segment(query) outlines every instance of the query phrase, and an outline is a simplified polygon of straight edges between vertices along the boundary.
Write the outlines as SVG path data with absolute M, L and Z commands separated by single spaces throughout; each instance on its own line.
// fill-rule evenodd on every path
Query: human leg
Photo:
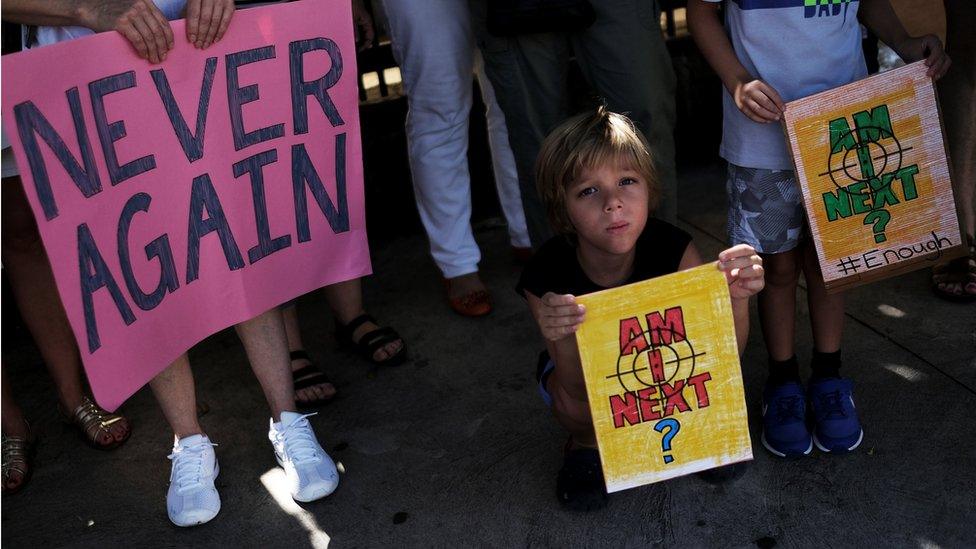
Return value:
M 556 489 L 560 504 L 572 510 L 587 511 L 598 509 L 606 505 L 607 495 L 591 417 L 582 372 L 579 368 L 557 367 L 549 357 L 547 352 L 540 357 L 539 380 L 544 398 L 549 403 L 558 422 L 569 431 L 570 436 L 564 448 L 564 462 L 557 476 Z
M 467 154 L 469 121 L 472 99 L 473 44 L 467 7 L 463 2 L 445 0 L 417 3 L 400 0 L 387 0 L 384 4 L 389 23 L 394 54 L 400 66 L 409 106 L 406 127 L 411 168 L 418 210 L 430 240 L 432 256 L 446 279 L 477 272 L 480 253 L 470 228 L 471 202 Z
M 843 331 L 844 317 L 844 293 L 827 293 L 815 248 L 812 242 L 806 241 L 801 249 L 804 276 L 807 283 L 808 299 L 815 350 L 821 353 L 832 353 L 840 350 Z
M 504 113 L 499 106 L 491 83 L 485 72 L 484 59 L 479 49 L 475 54 L 475 73 L 486 110 L 488 137 L 491 151 L 493 172 L 501 208 L 507 222 L 510 242 L 513 248 L 531 248 L 531 242 L 526 224 L 515 160 L 509 140 Z
M 261 386 L 272 413 L 269 429 L 269 439 L 272 443 L 277 460 L 285 470 L 293 498 L 305 502 L 321 498 L 333 492 L 338 483 L 338 475 L 334 463 L 321 447 L 307 419 L 308 415 L 302 415 L 295 412 L 293 383 L 288 364 L 287 339 L 280 309 L 275 307 L 247 321 L 237 324 L 235 328 L 243 344 L 253 371 Z
M 166 420 L 173 432 L 175 438 L 179 439 L 204 433 L 197 419 L 197 405 L 194 381 L 187 354 L 183 354 L 150 381 L 149 385 Z
M 592 3 L 597 15 L 596 21 L 588 28 L 573 35 L 572 42 L 580 68 L 598 94 L 605 98 L 610 111 L 623 113 L 631 118 L 647 139 L 653 156 L 661 192 L 661 201 L 654 216 L 674 224 L 677 219 L 677 183 L 675 163 L 674 127 L 676 118 L 675 99 L 676 80 L 667 48 L 660 27 L 660 15 L 655 2 L 635 2 L 631 0 L 605 0 Z
M 12 291 L 22 317 L 38 348 L 57 389 L 60 407 L 64 415 L 71 419 L 80 406 L 89 407 L 85 401 L 85 387 L 81 372 L 81 362 L 76 343 L 58 294 L 50 264 L 19 178 L 10 177 L 3 180 L 0 210 L 3 266 L 10 279 Z M 104 448 L 116 446 L 128 438 L 131 431 L 128 420 L 116 414 L 109 414 L 98 408 L 98 412 L 111 421 L 105 425 L 78 424 L 93 445 Z
M 769 374 L 763 393 L 763 427 L 762 442 L 764 447 L 778 457 L 793 458 L 810 454 L 813 442 L 805 423 L 806 403 L 805 394 L 800 380 L 798 363 L 794 351 L 796 303 L 800 251 L 794 249 L 782 253 L 762 255 L 766 286 L 759 294 L 758 303 L 760 322 L 768 354 Z
M 270 408 L 272 418 L 278 422 L 282 411 L 295 411 L 293 382 L 290 373 L 287 339 L 280 309 L 275 307 L 249 320 L 236 324 L 235 329 L 243 344 L 252 369 L 261 387 Z
M 207 522 L 216 516 L 220 508 L 220 498 L 214 484 L 219 469 L 210 439 L 204 433 L 198 421 L 194 382 L 187 355 L 183 354 L 152 380 L 149 385 L 174 435 L 174 444 L 172 452 L 168 457 L 172 462 L 170 484 L 167 494 L 167 509 L 170 520 L 178 526 L 191 526 Z
M 282 315 L 290 359 L 296 402 L 300 406 L 321 404 L 330 399 L 336 394 L 336 389 L 321 370 L 312 363 L 304 347 L 301 337 L 296 305 L 292 303 L 282 308 Z
M 800 196 L 791 171 L 745 168 L 729 164 L 726 188 L 729 200 L 728 231 L 731 244 L 746 243 L 751 245 L 762 255 L 766 284 L 758 299 L 760 322 L 768 353 L 769 373 L 762 399 L 763 426 L 762 443 L 773 455 L 791 458 L 809 454 L 812 450 L 813 442 L 805 422 L 805 394 L 800 383 L 798 367 L 794 352 L 797 283 L 800 270 L 800 249 L 804 219 Z
M 808 400 L 814 417 L 815 427 L 812 434 L 814 442 L 821 451 L 835 453 L 844 453 L 855 449 L 863 440 L 863 431 L 853 399 L 853 385 L 850 379 L 840 377 L 840 356 L 844 319 L 844 297 L 842 293 L 827 294 L 817 255 L 812 242 L 807 242 L 803 251 L 803 269 L 808 291 L 808 299 L 814 342 L 812 369 L 813 373 L 808 388 Z
M 485 64 L 485 72 L 491 82 L 499 106 L 504 114 L 509 141 L 515 159 L 524 214 L 533 247 L 537 248 L 554 235 L 548 221 L 545 210 L 535 185 L 535 162 L 545 136 L 566 117 L 566 77 L 570 50 L 567 36 L 563 33 L 538 33 L 512 37 L 497 37 L 488 33 L 485 25 L 488 0 L 473 0 L 470 2 L 475 33 Z
M 366 356 L 375 364 L 387 364 L 401 353 L 404 348 L 402 339 L 390 328 L 381 328 L 367 314 L 363 305 L 361 279 L 358 278 L 326 286 L 323 290 L 336 321 L 339 333 L 346 342 L 361 348 L 375 349 Z M 357 323 L 352 330 L 347 329 Z
M 948 53 L 952 61 L 952 67 L 937 84 L 952 167 L 953 191 L 956 202 L 956 207 L 964 237 L 969 239 L 969 253 L 967 257 L 941 263 L 934 267 L 932 277 L 933 288 L 939 296 L 957 300 L 976 300 L 976 247 L 972 244 L 976 230 L 976 196 L 973 191 L 976 186 L 976 34 L 972 30 L 976 24 L 976 4 L 966 0 L 946 0 L 947 44 Z

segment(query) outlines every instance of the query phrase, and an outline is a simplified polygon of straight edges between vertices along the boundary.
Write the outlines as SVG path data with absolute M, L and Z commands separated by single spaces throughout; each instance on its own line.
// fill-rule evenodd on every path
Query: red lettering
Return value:
M 620 355 L 624 356 L 632 354 L 635 350 L 639 352 L 647 349 L 649 345 L 641 326 L 636 316 L 620 320 Z
M 663 318 L 659 312 L 653 312 L 646 315 L 648 330 L 651 335 L 651 341 L 652 345 L 657 346 L 663 344 L 669 344 L 686 340 L 685 328 L 683 321 L 683 313 L 681 307 L 673 307 L 665 310 Z
M 666 401 L 663 414 L 665 417 L 673 415 L 675 407 L 680 412 L 686 412 L 691 410 L 682 393 L 685 384 L 685 380 L 678 380 L 673 387 L 667 383 L 662 383 L 661 388 Z
M 688 378 L 687 383 L 693 386 L 698 402 L 698 409 L 710 406 L 710 402 L 705 384 L 705 382 L 711 380 L 710 373 L 706 372 Z
M 638 412 L 637 401 L 635 394 L 631 392 L 628 392 L 623 395 L 610 395 L 609 400 L 614 424 L 615 428 L 619 428 L 624 427 L 624 420 L 631 425 L 635 425 L 641 422 L 640 416 Z
M 666 380 L 662 356 L 660 351 L 656 349 L 652 349 L 646 353 L 648 364 L 653 378 L 656 383 L 661 383 Z
M 659 404 L 659 400 L 653 397 L 657 391 L 657 387 L 648 387 L 638 392 L 637 397 L 639 401 L 642 421 L 647 421 L 659 419 L 662 417 L 659 411 L 656 409 Z

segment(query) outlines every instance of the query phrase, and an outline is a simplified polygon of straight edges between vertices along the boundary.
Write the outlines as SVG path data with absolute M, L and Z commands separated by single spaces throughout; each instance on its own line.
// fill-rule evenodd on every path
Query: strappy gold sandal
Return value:
M 115 440 L 109 428 L 113 424 L 123 420 L 123 416 L 106 411 L 93 402 L 89 397 L 85 396 L 81 404 L 69 416 L 61 410 L 64 421 L 78 427 L 82 436 L 89 445 L 96 449 L 103 450 L 110 450 L 119 446 L 127 440 L 131 434 L 131 426 L 122 440 Z M 105 433 L 113 440 L 106 445 L 99 442 Z
M 25 437 L 12 437 L 2 434 L 2 465 L 3 495 L 10 495 L 18 492 L 27 484 L 33 471 L 32 461 L 35 447 L 34 438 L 29 423 L 25 422 L 27 433 Z M 16 487 L 8 490 L 6 486 L 9 479 L 16 473 L 20 475 L 21 481 Z

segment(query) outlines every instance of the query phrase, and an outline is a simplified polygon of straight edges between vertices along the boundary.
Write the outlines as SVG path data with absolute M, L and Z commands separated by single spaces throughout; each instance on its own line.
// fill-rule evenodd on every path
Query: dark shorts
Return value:
M 753 246 L 759 253 L 770 254 L 787 252 L 797 247 L 804 236 L 806 225 L 801 193 L 792 170 L 775 170 L 739 167 L 729 162 L 726 186 L 729 204 L 727 229 L 731 245 L 743 243 Z

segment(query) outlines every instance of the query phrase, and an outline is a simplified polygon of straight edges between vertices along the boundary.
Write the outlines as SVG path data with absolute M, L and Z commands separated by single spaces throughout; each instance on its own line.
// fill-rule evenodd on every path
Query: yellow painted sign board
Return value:
M 586 319 L 576 334 L 607 490 L 613 492 L 753 458 L 728 286 L 724 274 L 712 263 L 693 269 L 579 297 L 577 301 L 586 307 Z
M 922 61 L 786 104 L 784 122 L 811 230 L 828 290 L 835 291 L 931 265 L 935 258 L 958 256 L 963 250 L 954 203 L 940 117 L 933 84 Z

